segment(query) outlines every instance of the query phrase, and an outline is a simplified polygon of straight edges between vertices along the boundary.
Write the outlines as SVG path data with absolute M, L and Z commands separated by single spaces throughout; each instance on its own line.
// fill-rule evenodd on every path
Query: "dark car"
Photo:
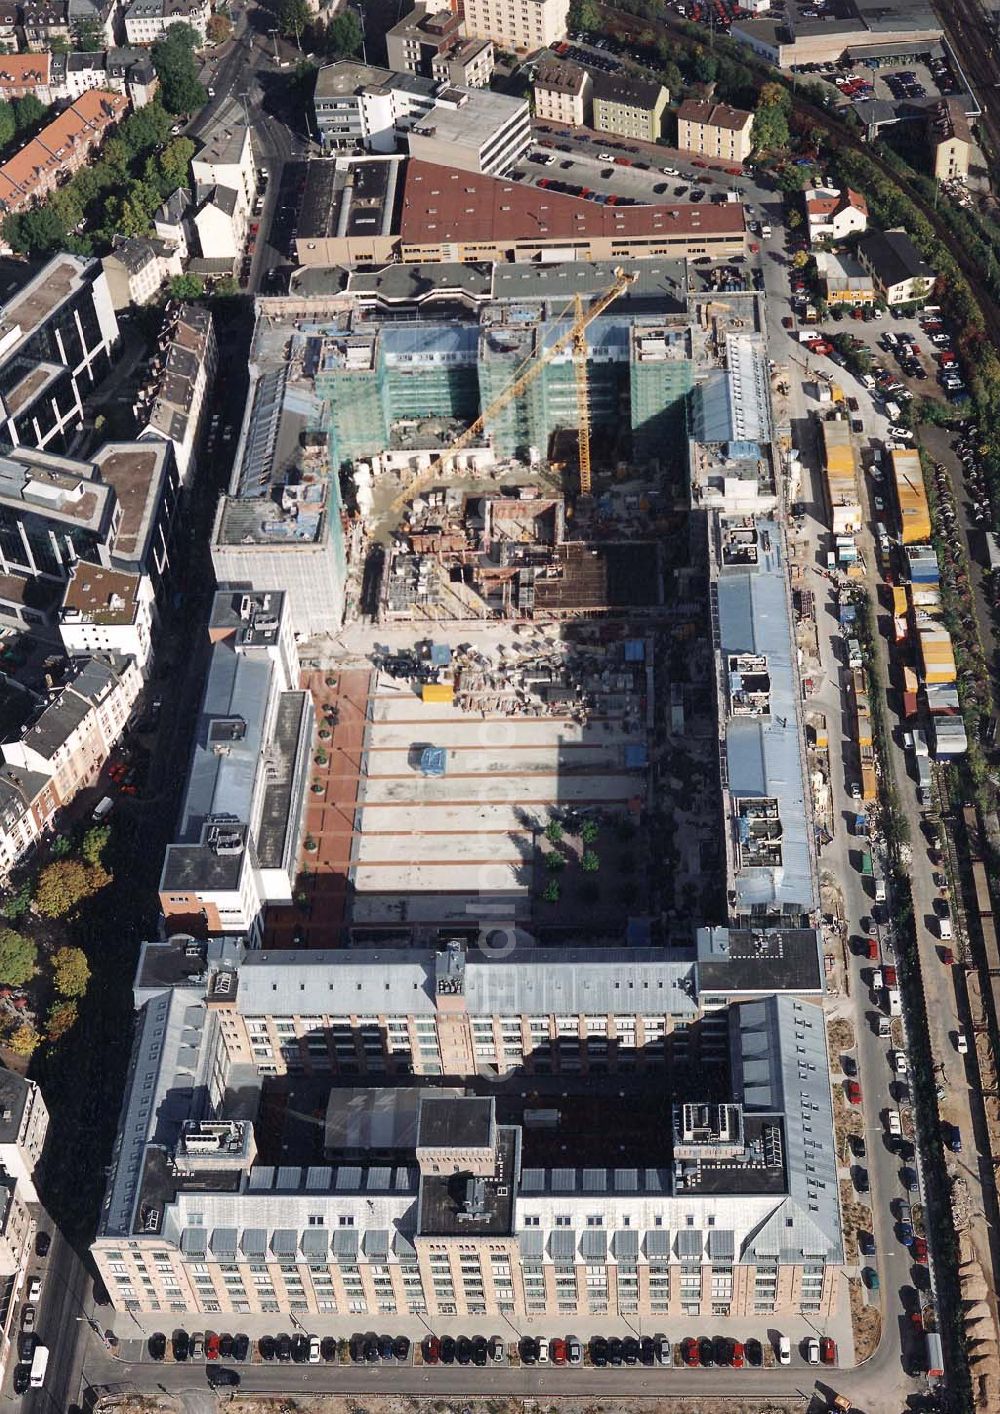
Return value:
M 292 1359 L 297 1363 L 307 1363 L 309 1354 L 309 1339 L 304 1333 L 297 1333 L 292 1339 Z
M 425 1363 L 432 1364 L 437 1364 L 441 1356 L 441 1340 L 435 1336 L 428 1336 L 423 1339 L 421 1346 L 422 1357 Z
M 404 1336 L 400 1336 L 393 1339 L 393 1357 L 399 1361 L 403 1361 L 408 1358 L 410 1350 L 410 1342 L 408 1338 Z
M 291 1361 L 293 1352 L 293 1345 L 291 1337 L 287 1334 L 279 1334 L 275 1340 L 277 1359 L 282 1362 L 287 1362 Z
M 640 1352 L 640 1345 L 638 1340 L 634 1337 L 629 1337 L 624 1339 L 623 1344 L 623 1358 L 626 1365 L 633 1366 L 638 1363 Z
M 645 1366 L 652 1366 L 655 1362 L 655 1349 L 653 1340 L 649 1337 L 644 1337 L 640 1343 L 640 1357 L 641 1363 Z
M 699 1363 L 703 1366 L 709 1368 L 713 1367 L 715 1363 L 714 1356 L 714 1349 L 712 1340 L 706 1337 L 699 1339 L 698 1345 L 699 1359 Z
M 864 1137 L 861 1135 L 853 1135 L 851 1138 L 851 1147 L 855 1157 L 862 1159 L 866 1157 L 866 1146 Z
M 160 1333 L 154 1333 L 148 1338 L 147 1346 L 150 1359 L 157 1362 L 161 1361 L 165 1358 L 166 1350 L 166 1338 L 164 1334 Z
M 28 1390 L 30 1383 L 30 1366 L 23 1364 L 19 1364 L 14 1369 L 12 1385 L 13 1385 L 13 1393 L 17 1396 L 21 1396 Z
M 728 1338 L 721 1336 L 716 1336 L 713 1341 L 713 1354 L 716 1366 L 725 1366 L 730 1364 L 731 1344 Z
M 38 1257 L 43 1258 L 47 1255 L 51 1245 L 51 1237 L 49 1233 L 43 1230 L 37 1232 L 35 1243 L 35 1252 Z
M 393 1339 L 387 1335 L 378 1336 L 378 1354 L 380 1359 L 385 1360 L 390 1360 L 394 1358 Z
M 460 1365 L 467 1365 L 471 1363 L 473 1351 L 471 1342 L 466 1336 L 460 1336 L 456 1343 L 456 1354 L 457 1360 Z
M 364 1338 L 363 1350 L 364 1354 L 364 1359 L 367 1364 L 376 1364 L 379 1358 L 379 1348 L 378 1339 L 374 1333 L 367 1333 Z
M 900 1177 L 904 1188 L 909 1192 L 915 1192 L 918 1188 L 918 1181 L 916 1172 L 912 1168 L 906 1167 L 901 1170 Z
M 623 1343 L 621 1339 L 617 1337 L 613 1337 L 608 1342 L 608 1359 L 610 1364 L 615 1367 L 621 1367 L 623 1358 Z
M 860 1250 L 862 1255 L 869 1256 L 874 1255 L 876 1251 L 876 1241 L 873 1233 L 865 1231 L 861 1231 L 858 1235 L 858 1241 Z
M 761 1368 L 763 1359 L 763 1350 L 761 1342 L 754 1338 L 746 1340 L 744 1348 L 746 1364 L 753 1368 Z
M 223 1359 L 231 1359 L 233 1355 L 233 1339 L 231 1334 L 227 1333 L 223 1333 L 220 1337 L 219 1342 L 219 1356 Z
M 190 1347 L 190 1339 L 188 1333 L 182 1330 L 177 1330 L 172 1334 L 171 1342 L 173 1357 L 176 1362 L 183 1362 L 187 1360 Z
M 221 1367 L 212 1367 L 207 1369 L 207 1379 L 210 1386 L 214 1388 L 234 1386 L 240 1386 L 240 1375 L 234 1370 Z
M 526 1365 L 533 1365 L 538 1362 L 539 1346 L 537 1341 L 530 1337 L 523 1337 L 519 1343 L 519 1352 L 522 1363 Z M 444 1359 L 443 1348 L 446 1341 L 442 1341 L 442 1357 Z
M 359 1334 L 355 1334 L 350 1337 L 349 1344 L 349 1353 L 352 1363 L 363 1363 L 365 1357 L 364 1352 L 365 1339 L 363 1335 Z
M 591 1362 L 595 1367 L 602 1368 L 606 1367 L 608 1362 L 608 1341 L 602 1337 L 594 1337 L 589 1344 Z
M 453 1337 L 445 1336 L 440 1340 L 440 1359 L 443 1364 L 449 1365 L 455 1363 L 456 1351 L 456 1343 Z M 533 1360 L 527 1360 L 522 1349 L 522 1359 L 525 1359 L 525 1363 L 533 1363 L 537 1358 L 537 1347 Z M 522 1343 L 522 1347 L 532 1343 L 527 1341 Z
M 33 1358 L 35 1349 L 37 1342 L 37 1336 L 33 1333 L 22 1332 L 18 1340 L 18 1357 L 20 1361 L 30 1364 Z
M 262 1360 L 266 1362 L 271 1362 L 275 1359 L 277 1351 L 276 1342 L 274 1338 L 269 1336 L 263 1336 L 258 1341 L 258 1349 Z M 352 1359 L 353 1357 L 353 1339 L 352 1341 Z
M 487 1363 L 489 1354 L 488 1343 L 485 1337 L 481 1336 L 476 1336 L 472 1342 L 472 1353 L 473 1363 L 479 1367 L 485 1367 Z
M 249 1358 L 250 1344 L 249 1337 L 245 1334 L 237 1334 L 233 1339 L 232 1358 L 238 1361 L 245 1361 Z
M 860 1193 L 865 1193 L 869 1191 L 870 1185 L 869 1176 L 867 1171 L 864 1167 L 856 1166 L 854 1170 L 854 1182 L 856 1190 Z

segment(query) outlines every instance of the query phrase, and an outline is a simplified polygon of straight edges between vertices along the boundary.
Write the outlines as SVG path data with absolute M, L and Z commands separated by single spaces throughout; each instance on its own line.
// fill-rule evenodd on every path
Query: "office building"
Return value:
M 59 612 L 59 632 L 65 652 L 72 657 L 109 653 L 132 658 L 144 672 L 151 660 L 156 613 L 153 583 L 148 576 L 108 569 L 79 562 L 70 573 Z
M 387 56 L 390 68 L 440 82 L 467 87 L 487 87 L 494 70 L 494 48 L 490 39 L 468 38 L 463 32 L 461 15 L 448 9 L 429 12 L 425 4 L 417 3 L 411 12 L 386 33 Z
M 412 160 L 444 165 L 458 171 L 499 176 L 509 172 L 526 154 L 531 142 L 528 101 L 485 90 L 445 87 L 438 92 L 433 110 L 413 125 L 406 138 Z
M 259 939 L 265 904 L 291 904 L 314 727 L 313 708 L 308 694 L 296 688 L 297 668 L 287 603 L 283 592 L 220 591 L 215 595 L 209 626 L 212 648 L 175 842 L 167 847 L 160 883 L 160 904 L 170 927 L 187 926 L 207 933 L 238 932 Z
M 855 62 L 873 61 L 877 64 L 899 63 L 925 52 L 942 38 L 941 24 L 928 0 L 841 0 L 835 9 L 818 7 L 809 0 L 787 0 L 780 13 L 735 19 L 730 29 L 731 38 L 785 71 L 795 65 L 836 63 L 846 56 L 857 56 Z
M 85 396 L 111 369 L 111 354 L 118 342 L 118 327 L 105 276 L 98 261 L 61 252 L 40 266 L 9 262 L 0 268 L 0 300 L 3 312 L 0 324 L 0 444 L 60 450 L 83 421 Z
M 207 24 L 212 12 L 209 0 L 135 0 L 125 11 L 125 37 L 129 45 L 151 45 L 174 25 L 185 24 L 194 29 L 203 44 L 206 37 Z
M 330 954 L 245 954 L 235 940 L 147 944 L 136 977 L 137 1022 L 134 1061 L 93 1255 L 115 1306 L 137 1312 L 331 1313 L 356 1321 L 362 1314 L 531 1318 L 830 1314 L 843 1255 L 834 1154 L 810 1147 L 809 1131 L 833 1129 L 822 1011 L 790 995 L 736 1004 L 715 1013 L 709 1027 L 732 1079 L 724 1101 L 665 1100 L 657 1074 L 670 1054 L 698 1045 L 696 1009 L 682 965 L 656 962 L 644 953 L 599 958 L 553 955 L 472 962 L 463 977 L 453 949 L 419 963 L 433 985 L 411 985 L 412 959 Z M 448 1089 L 350 1085 L 328 1091 L 321 1155 L 311 1135 L 308 1152 L 253 1121 L 272 1089 L 294 1097 L 296 1081 L 264 1053 L 315 1057 L 324 1071 L 353 1044 L 343 1009 L 331 1016 L 327 997 L 367 1012 L 371 1051 L 437 1052 Z M 562 1077 L 558 1089 L 531 1096 L 466 1090 L 472 1056 L 452 1049 L 446 1015 L 468 1008 L 491 1054 L 506 1034 L 541 1055 L 644 1057 L 634 1105 L 621 1106 L 615 1085 Z M 384 1005 L 396 1012 L 383 1033 L 372 1022 Z M 508 1028 L 510 1000 L 531 1014 Z M 665 986 L 656 1016 L 644 1000 Z M 679 998 L 686 1026 L 670 1032 Z

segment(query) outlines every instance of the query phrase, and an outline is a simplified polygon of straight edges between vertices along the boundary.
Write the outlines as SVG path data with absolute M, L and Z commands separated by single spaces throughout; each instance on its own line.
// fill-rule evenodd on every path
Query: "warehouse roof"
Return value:
M 603 236 L 624 238 L 661 235 L 667 239 L 702 236 L 742 236 L 745 230 L 744 209 L 741 203 L 695 205 L 611 207 L 485 175 L 463 172 L 411 159 L 405 182 L 400 229 L 404 243 L 424 244 L 451 241 L 467 244 L 533 237 L 540 240 Z

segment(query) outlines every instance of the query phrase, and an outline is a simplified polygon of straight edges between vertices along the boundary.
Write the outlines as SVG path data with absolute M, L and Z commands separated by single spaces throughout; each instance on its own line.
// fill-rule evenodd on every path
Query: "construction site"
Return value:
M 295 938 L 312 946 L 431 935 L 444 927 L 480 929 L 484 909 L 500 925 L 542 936 L 689 942 L 692 926 L 726 918 L 727 859 L 757 876 L 782 873 L 789 844 L 752 859 L 750 833 L 736 854 L 723 837 L 732 828 L 721 788 L 717 669 L 710 614 L 712 569 L 706 509 L 751 517 L 777 508 L 766 351 L 759 300 L 749 292 L 692 291 L 683 263 L 663 261 L 474 270 L 441 266 L 425 269 L 411 306 L 360 279 L 304 310 L 265 300 L 254 348 L 277 461 L 256 483 L 288 505 L 303 451 L 324 442 L 341 521 L 346 617 L 336 648 L 345 670 L 315 687 L 323 734 L 308 801 Z M 283 553 L 303 555 L 291 532 Z

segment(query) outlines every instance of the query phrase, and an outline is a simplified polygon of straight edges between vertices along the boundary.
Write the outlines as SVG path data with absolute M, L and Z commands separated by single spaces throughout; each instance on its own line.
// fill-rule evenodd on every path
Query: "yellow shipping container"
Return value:
M 892 451 L 893 474 L 902 527 L 903 545 L 922 543 L 929 540 L 931 532 L 930 516 L 919 455 L 914 449 Z
M 892 591 L 893 605 L 893 617 L 900 617 L 905 616 L 907 612 L 907 591 L 905 586 L 894 586 Z
M 873 765 L 863 764 L 861 769 L 862 781 L 862 797 L 865 802 L 875 801 L 877 794 L 877 785 L 875 769 Z
M 444 683 L 424 683 L 421 694 L 423 702 L 444 703 L 452 703 L 454 699 L 454 688 L 452 684 Z

